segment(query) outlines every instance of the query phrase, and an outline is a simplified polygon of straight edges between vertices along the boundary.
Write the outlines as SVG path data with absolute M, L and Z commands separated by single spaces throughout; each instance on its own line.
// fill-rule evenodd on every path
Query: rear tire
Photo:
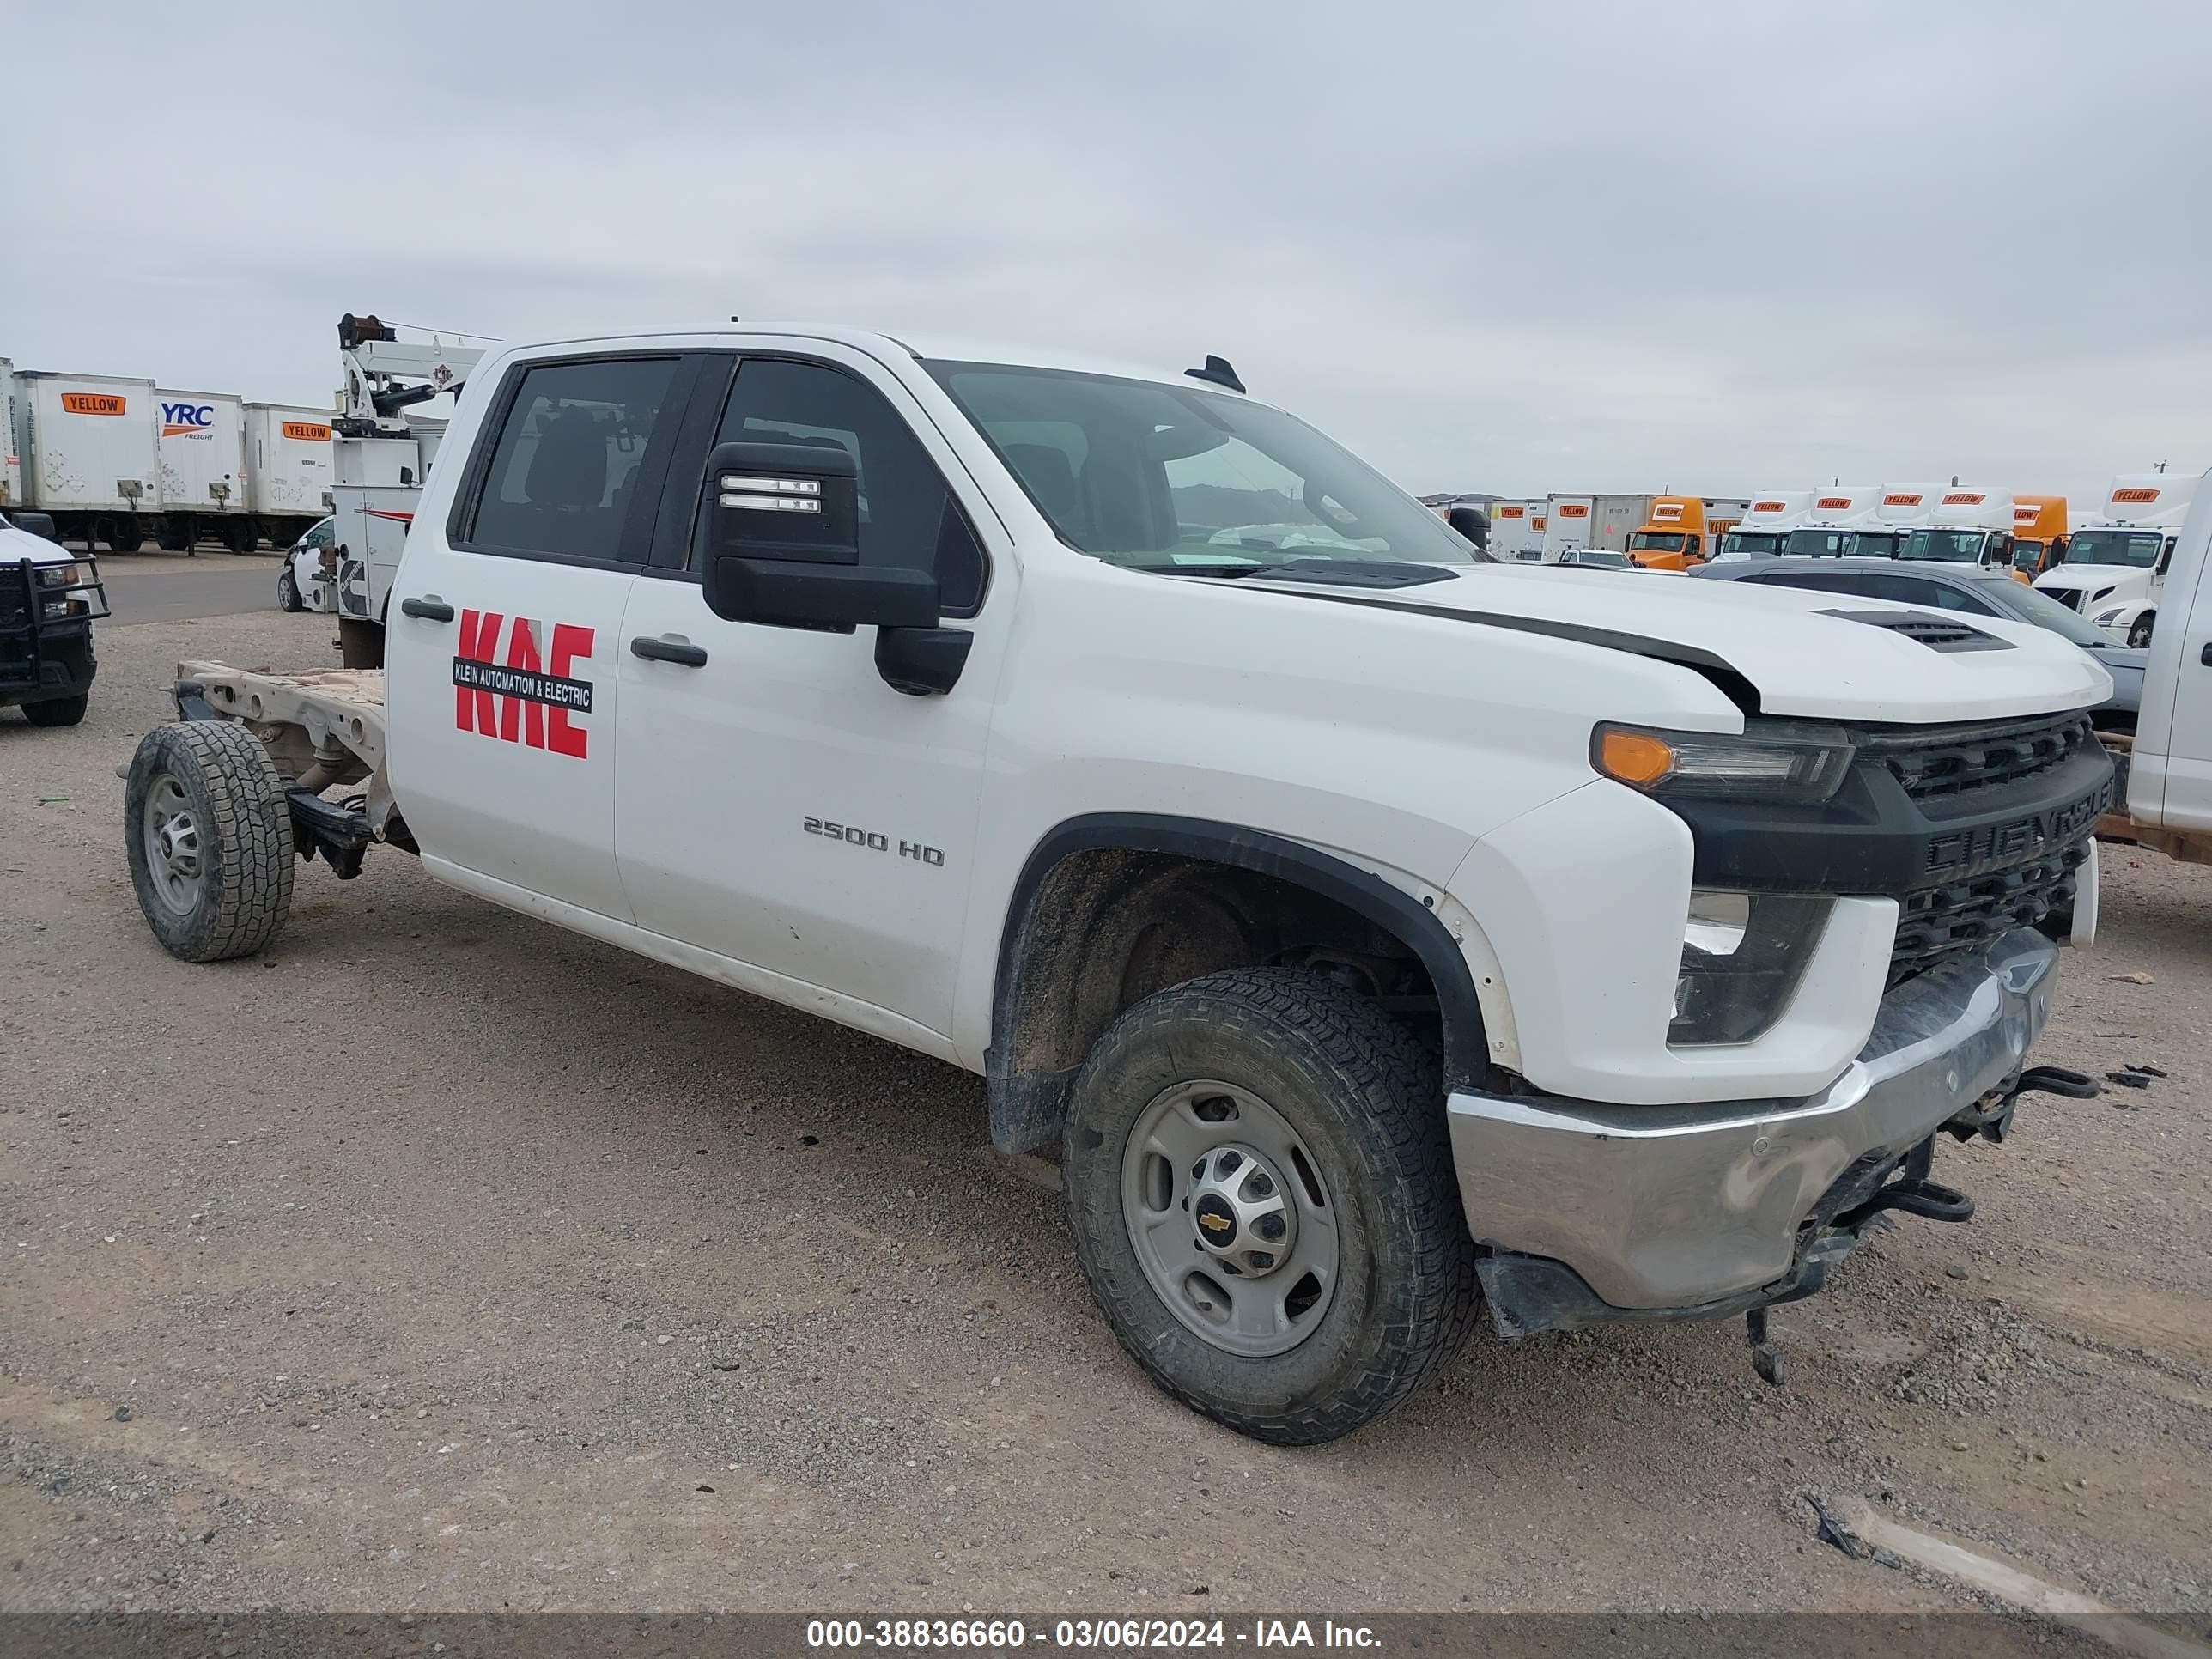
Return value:
M 22 711 L 31 724 L 43 727 L 52 727 L 75 726 L 82 721 L 88 708 L 88 692 L 71 697 L 52 699 L 22 705 Z
M 251 520 L 234 518 L 225 525 L 225 544 L 232 553 L 238 555 L 250 555 L 257 549 L 258 540 L 256 527 Z
M 1206 975 L 1164 990 L 1124 1012 L 1093 1048 L 1074 1084 L 1061 1170 L 1078 1256 L 1101 1310 L 1127 1353 L 1176 1400 L 1242 1433 L 1277 1444 L 1318 1443 L 1347 1434 L 1395 1407 L 1457 1352 L 1472 1328 L 1480 1300 L 1433 1061 L 1411 1036 L 1370 1002 L 1314 974 L 1261 969 Z
M 294 846 L 283 784 L 266 747 L 242 726 L 225 721 L 192 721 L 158 726 L 143 737 L 132 760 L 126 785 L 125 836 L 133 885 L 149 926 L 165 949 L 186 962 L 212 962 L 252 954 L 266 946 L 283 927 L 292 895 Z
M 288 612 L 299 612 L 306 608 L 291 571 L 289 566 L 280 573 L 277 586 L 280 608 Z

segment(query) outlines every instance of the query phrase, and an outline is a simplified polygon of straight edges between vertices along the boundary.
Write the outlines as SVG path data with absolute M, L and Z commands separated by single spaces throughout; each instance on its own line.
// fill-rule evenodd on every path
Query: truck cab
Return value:
M 1790 533 L 1805 522 L 1814 501 L 1814 491 L 1768 491 L 1750 499 L 1739 522 L 1720 536 L 1713 562 L 1723 562 L 1778 556 L 1786 552 Z
M 1392 1409 L 1447 1362 L 1482 1310 L 1506 1338 L 1613 1320 L 1742 1318 L 1771 1376 L 1764 1309 L 1812 1292 L 1880 1215 L 1966 1220 L 1972 1201 L 1933 1177 L 1938 1139 L 2002 1139 L 2021 1097 L 2058 1076 L 2024 1060 L 2052 1005 L 2060 940 L 2094 927 L 2094 820 L 2112 786 L 2087 718 L 2111 681 L 2081 650 L 2039 628 L 1738 584 L 1634 582 L 1490 559 L 1351 453 L 1258 397 L 1217 356 L 1182 374 L 797 325 L 542 343 L 489 355 L 471 375 L 399 559 L 383 670 L 291 675 L 180 664 L 178 721 L 144 735 L 125 784 L 125 849 L 143 913 L 166 948 L 191 961 L 252 954 L 283 926 L 295 848 L 357 877 L 372 848 L 406 849 L 458 890 L 980 1073 L 991 1141 L 1008 1153 L 1055 1148 L 1075 1257 L 1130 1359 L 1174 1396 L 1243 1433 L 1287 1444 L 1333 1439 Z
M 1790 530 L 1783 551 L 1786 557 L 1893 557 L 1903 532 L 1882 519 L 1884 489 L 1875 485 L 1832 486 L 1814 492 L 1802 524 Z
M 1652 500 L 1645 522 L 1628 536 L 1626 551 L 1632 562 L 1647 569 L 1680 571 L 1705 562 L 1711 544 L 1701 498 L 1663 495 Z
M 1924 520 L 1907 532 L 1895 556 L 1901 560 L 2011 568 L 2015 503 L 2009 492 L 1956 484 L 1930 491 L 1923 510 Z
M 2179 535 L 2191 514 L 2201 482 L 2198 477 L 2154 472 L 2118 476 L 2108 491 L 2101 520 L 2081 527 L 2069 541 L 2063 562 L 2035 579 L 2034 586 L 2081 614 L 2118 641 L 2140 650 L 2153 641 L 2160 599 Z
M 2021 581 L 2028 582 L 2063 559 L 2069 526 L 2067 498 L 2061 495 L 2014 495 L 2014 538 L 2013 568 Z

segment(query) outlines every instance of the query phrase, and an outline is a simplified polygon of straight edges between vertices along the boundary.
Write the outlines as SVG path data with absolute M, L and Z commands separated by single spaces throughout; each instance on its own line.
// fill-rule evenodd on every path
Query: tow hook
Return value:
M 1754 1371 L 1762 1380 L 1773 1386 L 1782 1387 L 1784 1380 L 1782 1359 L 1778 1351 L 1770 1340 L 1768 1325 L 1768 1309 L 1761 1305 L 1747 1310 L 1746 1316 L 1747 1339 L 1751 1350 Z
M 2031 1092 L 2044 1092 L 2076 1099 L 2092 1099 L 2102 1093 L 2102 1085 L 2085 1074 L 2058 1066 L 2041 1066 L 2024 1071 L 2008 1088 L 1955 1115 L 1942 1126 L 1960 1142 L 1978 1136 L 1994 1144 L 2002 1143 L 2008 1129 L 2019 1095 Z

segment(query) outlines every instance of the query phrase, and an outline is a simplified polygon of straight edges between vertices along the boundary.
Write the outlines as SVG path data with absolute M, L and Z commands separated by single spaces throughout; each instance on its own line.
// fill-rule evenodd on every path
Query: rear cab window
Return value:
M 641 564 L 679 392 L 689 380 L 685 359 L 670 354 L 524 363 L 510 371 L 499 412 L 487 426 L 489 445 L 480 443 L 448 530 L 453 546 L 467 551 L 588 564 Z

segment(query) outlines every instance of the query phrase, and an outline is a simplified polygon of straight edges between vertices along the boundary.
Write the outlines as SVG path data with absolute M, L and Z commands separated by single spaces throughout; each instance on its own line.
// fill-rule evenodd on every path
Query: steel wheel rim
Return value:
M 179 915 L 188 915 L 196 906 L 205 872 L 205 855 L 201 829 L 188 798 L 174 777 L 165 773 L 155 779 L 148 792 L 143 821 L 143 844 L 149 878 L 159 899 L 167 908 Z
M 1155 1098 L 1138 1117 L 1125 1143 L 1121 1165 L 1121 1211 L 1130 1244 L 1148 1283 L 1176 1320 L 1213 1347 L 1248 1358 L 1289 1352 L 1317 1330 L 1334 1299 L 1340 1267 L 1337 1213 L 1315 1160 L 1288 1120 L 1250 1091 L 1215 1079 L 1180 1082 Z M 1280 1232 L 1262 1232 L 1273 1218 L 1281 1220 Z M 1213 1237 L 1200 1236 L 1203 1220 Z

